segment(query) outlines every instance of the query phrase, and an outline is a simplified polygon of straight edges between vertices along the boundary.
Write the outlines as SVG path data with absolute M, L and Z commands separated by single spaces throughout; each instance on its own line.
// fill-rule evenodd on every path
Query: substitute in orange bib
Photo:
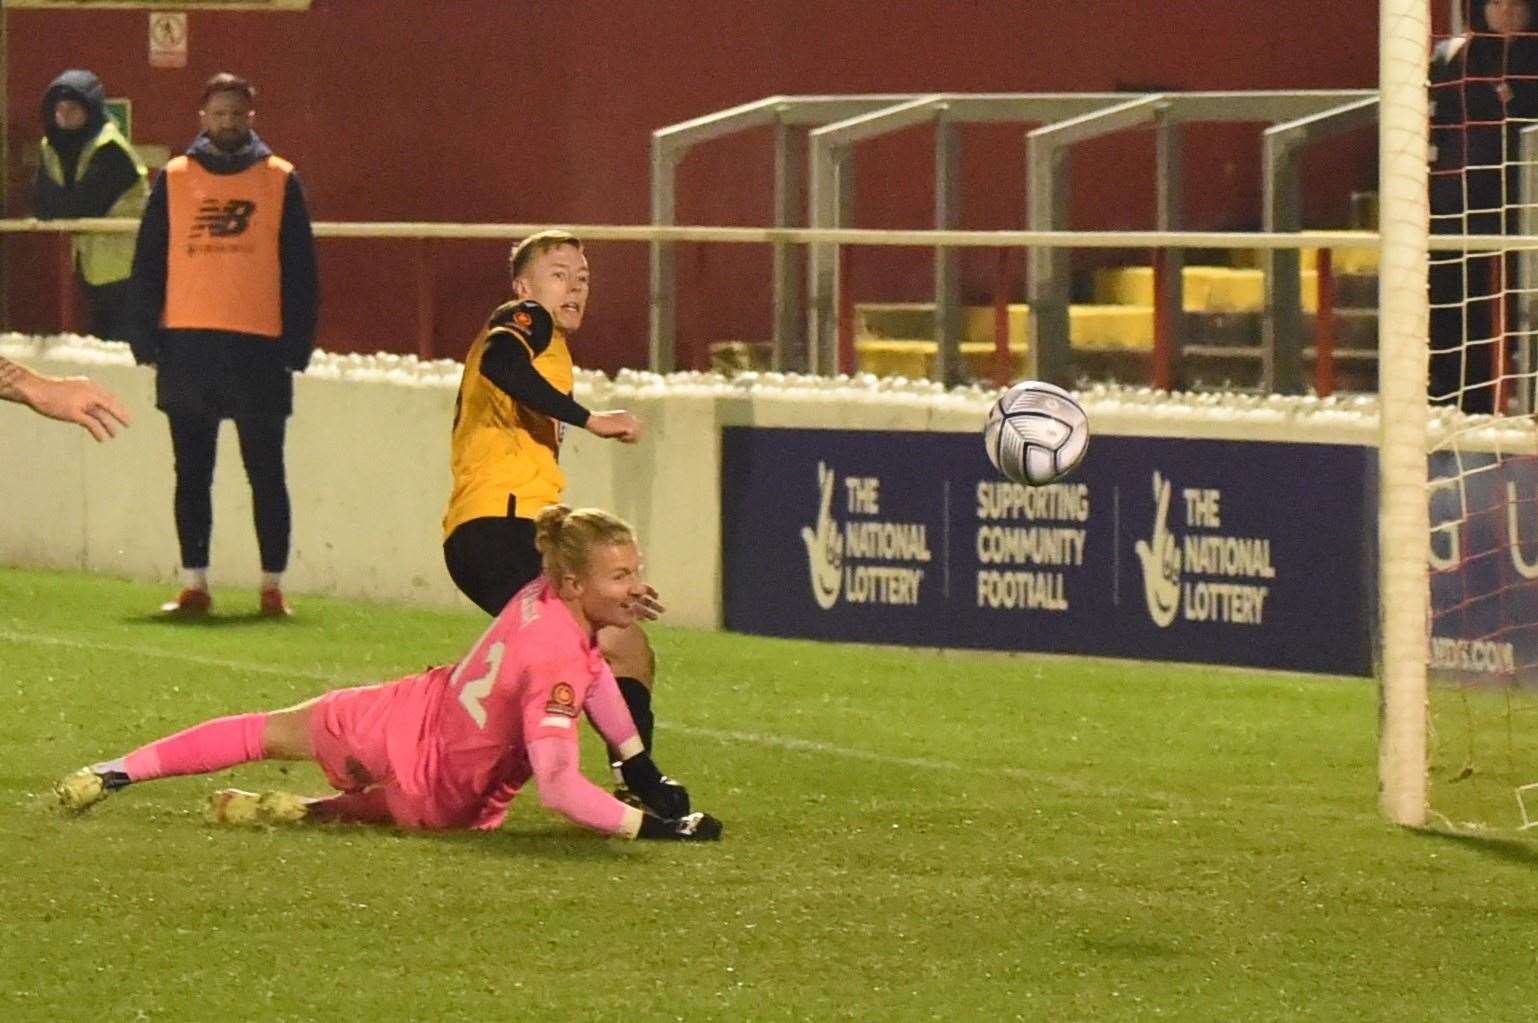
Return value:
M 318 285 L 313 235 L 303 193 L 293 165 L 274 155 L 253 130 L 255 88 L 245 79 L 223 72 L 207 81 L 198 113 L 202 130 L 186 153 L 170 161 L 153 187 L 138 237 L 133 274 L 139 307 L 132 345 L 136 361 L 157 366 L 157 405 L 169 419 L 175 462 L 175 517 L 185 581 L 179 596 L 161 609 L 174 616 L 201 616 L 211 609 L 208 573 L 212 518 L 211 488 L 220 420 L 233 419 L 251 491 L 262 572 L 260 608 L 268 616 L 289 615 L 281 585 L 289 554 L 291 516 L 284 461 L 285 432 L 293 401 L 292 373 L 304 371 L 311 356 L 318 308 Z

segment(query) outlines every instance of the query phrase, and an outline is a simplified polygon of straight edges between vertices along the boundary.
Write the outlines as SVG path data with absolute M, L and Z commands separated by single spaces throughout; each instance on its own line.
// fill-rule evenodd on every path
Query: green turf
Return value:
M 66 770 L 216 714 L 284 705 L 333 685 L 375 681 L 455 657 L 484 627 L 482 618 L 305 598 L 288 624 L 250 618 L 255 597 L 219 596 L 226 616 L 205 627 L 157 623 L 145 613 L 166 593 L 143 585 L 71 575 L 0 572 L 0 1020 L 914 1020 L 1400 1020 L 1530 1020 L 1538 939 L 1530 897 L 1538 856 L 1526 842 L 1417 833 L 1386 826 L 1375 813 L 1375 695 L 1370 683 L 1153 665 L 821 645 L 659 629 L 659 761 L 728 825 L 720 846 L 630 844 L 583 833 L 548 815 L 526 793 L 500 833 L 425 837 L 355 827 L 241 832 L 204 825 L 198 812 L 205 793 L 229 783 L 322 790 L 314 768 L 253 765 L 213 777 L 171 780 L 128 790 L 78 820 L 57 817 L 42 794 Z
M 1460 686 L 1450 682 L 1431 689 L 1429 703 L 1431 727 L 1428 731 L 1429 807 L 1437 823 L 1459 829 L 1497 827 L 1511 829 L 1520 826 L 1523 814 L 1515 796 L 1517 787 L 1538 782 L 1538 693 L 1526 687 L 1498 688 L 1473 684 Z M 1530 819 L 1538 821 L 1538 788 L 1525 798 Z

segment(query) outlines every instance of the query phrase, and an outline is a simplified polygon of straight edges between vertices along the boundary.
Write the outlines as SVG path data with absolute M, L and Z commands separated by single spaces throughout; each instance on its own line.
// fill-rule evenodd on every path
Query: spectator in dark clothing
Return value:
M 44 135 L 40 145 L 40 162 L 33 188 L 33 211 L 40 220 L 105 217 L 139 218 L 148 192 L 146 168 L 116 124 L 106 113 L 103 86 L 95 74 L 84 70 L 68 70 L 52 82 L 41 99 Z M 130 323 L 132 296 L 131 277 L 135 235 L 131 234 L 83 234 L 72 238 L 74 262 L 85 284 L 92 333 L 101 338 L 126 339 Z
M 274 155 L 251 128 L 255 89 L 243 78 L 220 73 L 205 86 L 200 114 L 203 130 L 184 155 L 171 160 L 154 185 L 140 230 L 133 270 L 140 316 L 131 342 L 137 362 L 157 365 L 157 405 L 169 419 L 176 471 L 175 516 L 185 581 L 179 596 L 161 609 L 177 616 L 201 616 L 212 607 L 207 575 L 212 524 L 211 488 L 220 420 L 233 419 L 252 494 L 262 573 L 260 608 L 271 617 L 291 614 L 280 587 L 289 554 L 291 517 L 284 462 L 285 429 L 293 404 L 292 373 L 304 371 L 312 352 L 318 305 L 318 284 L 313 236 L 302 188 L 291 164 Z
M 1538 123 L 1538 39 L 1530 0 L 1473 0 L 1468 11 L 1470 31 L 1438 44 L 1430 65 L 1431 138 L 1429 199 L 1432 234 L 1495 234 L 1519 232 L 1521 130 Z M 1429 274 L 1431 347 L 1429 393 L 1433 403 L 1456 405 L 1466 412 L 1496 412 L 1499 369 L 1508 364 L 1509 297 L 1517 290 L 1515 259 L 1488 252 L 1432 252 Z

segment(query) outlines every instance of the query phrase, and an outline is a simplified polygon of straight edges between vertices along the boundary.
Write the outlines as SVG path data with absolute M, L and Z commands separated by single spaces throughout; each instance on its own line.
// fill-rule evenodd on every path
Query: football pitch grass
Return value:
M 287 705 L 334 686 L 383 680 L 456 658 L 485 627 L 482 616 L 303 598 L 293 622 L 256 619 L 254 595 L 215 592 L 221 615 L 204 626 L 154 621 L 163 588 L 80 575 L 0 571 L 0 1020 L 468 1020 L 521 1019 L 1530 1020 L 1536 993 L 1535 846 L 1509 837 L 1457 837 L 1392 828 L 1375 813 L 1375 691 L 1368 682 L 1163 665 L 816 644 L 659 628 L 658 761 L 727 825 L 722 844 L 627 843 L 582 832 L 542 810 L 526 791 L 499 832 L 428 836 L 354 827 L 242 830 L 207 825 L 200 814 L 207 793 L 226 785 L 325 792 L 316 768 L 262 764 L 131 788 L 74 820 L 55 813 L 47 789 L 64 772 L 211 716 Z M 599 747 L 589 736 L 583 760 L 599 779 Z

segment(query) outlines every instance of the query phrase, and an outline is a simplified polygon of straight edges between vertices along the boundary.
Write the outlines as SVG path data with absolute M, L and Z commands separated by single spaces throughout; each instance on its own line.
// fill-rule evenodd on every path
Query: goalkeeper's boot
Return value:
M 100 802 L 115 791 L 128 785 L 130 780 L 125 773 L 118 771 L 99 771 L 91 767 L 83 767 L 69 774 L 55 784 L 54 791 L 61 809 L 67 813 L 77 814 Z
M 301 823 L 307 818 L 309 800 L 295 794 L 277 791 L 258 793 L 231 788 L 215 792 L 210 798 L 206 815 L 211 823 L 253 826 L 287 825 Z

